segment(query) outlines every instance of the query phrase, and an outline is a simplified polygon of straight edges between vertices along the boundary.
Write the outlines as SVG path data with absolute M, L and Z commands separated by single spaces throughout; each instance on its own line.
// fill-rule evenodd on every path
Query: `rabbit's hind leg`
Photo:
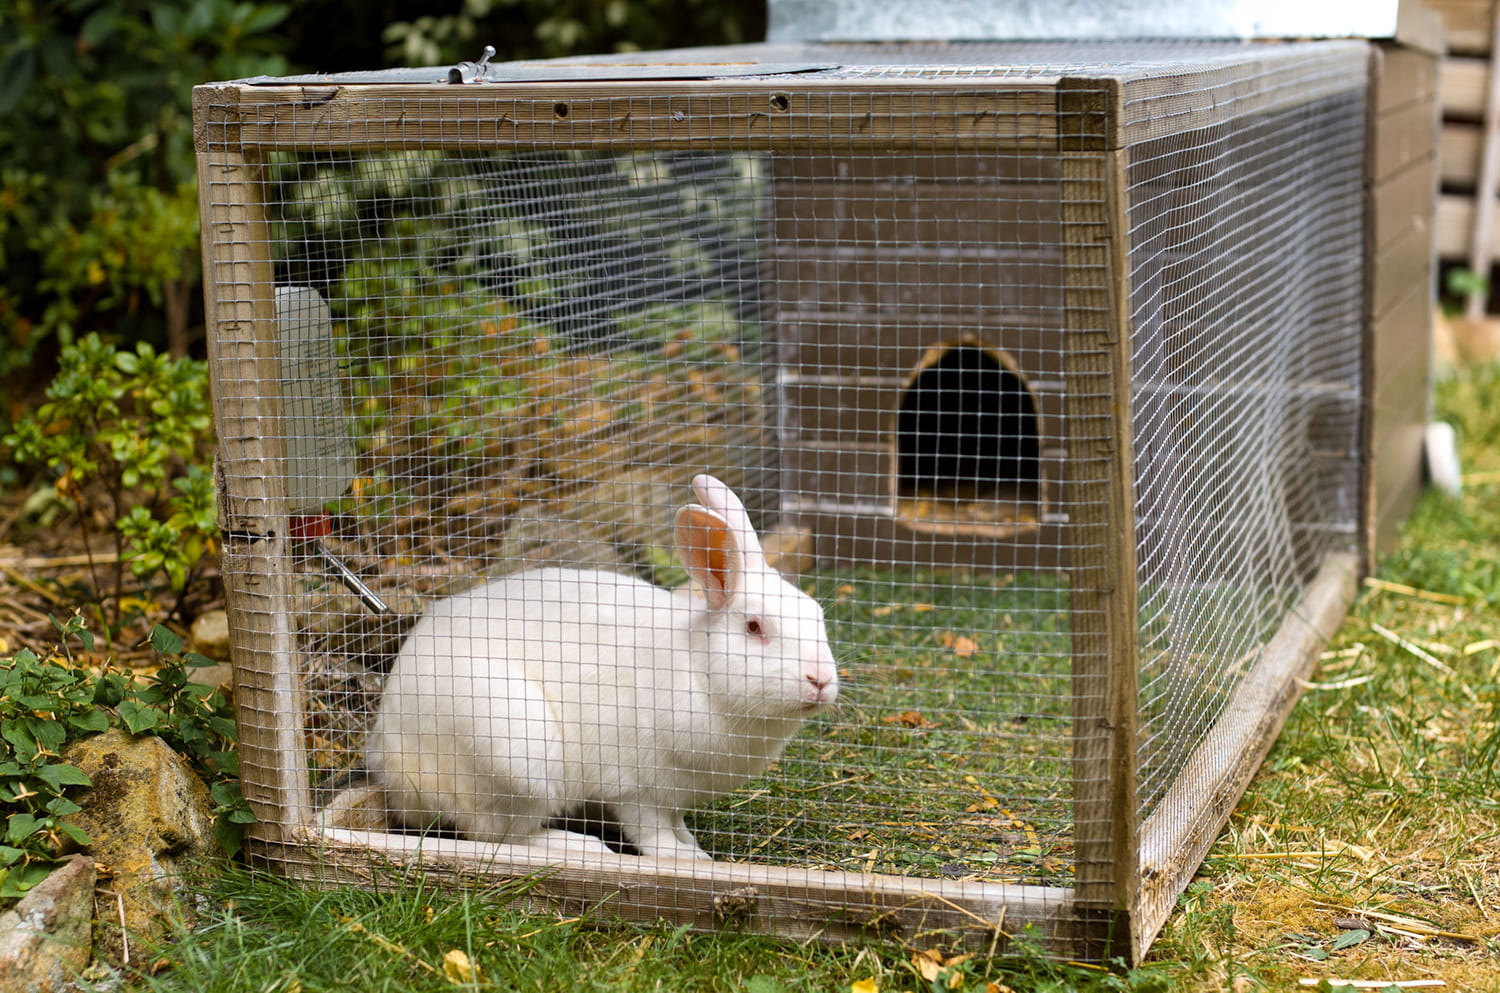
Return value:
M 469 812 L 459 825 L 466 835 L 480 841 L 526 844 L 542 833 L 547 821 L 565 806 L 565 766 L 561 733 L 540 689 L 517 674 L 499 677 L 500 685 L 490 686 L 486 697 L 496 708 L 487 714 L 477 714 L 474 723 L 473 797 L 458 806 Z
M 620 804 L 618 808 L 622 832 L 643 856 L 707 860 L 712 857 L 700 847 L 686 827 L 683 812 L 644 805 Z

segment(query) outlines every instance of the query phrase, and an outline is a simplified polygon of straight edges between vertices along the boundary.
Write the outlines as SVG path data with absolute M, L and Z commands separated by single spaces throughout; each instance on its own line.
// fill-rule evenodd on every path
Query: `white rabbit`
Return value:
M 388 797 L 393 818 L 415 828 L 442 821 L 473 840 L 553 846 L 570 833 L 544 829 L 547 823 L 591 803 L 611 809 L 626 840 L 647 856 L 709 858 L 685 827 L 684 813 L 764 772 L 811 713 L 837 699 L 838 677 L 820 606 L 768 566 L 745 507 L 727 485 L 701 474 L 692 483 L 702 505 L 685 505 L 676 514 L 677 553 L 703 596 L 685 597 L 628 576 L 596 570 L 542 569 L 506 576 L 435 604 L 410 632 L 390 672 L 366 748 L 369 770 Z

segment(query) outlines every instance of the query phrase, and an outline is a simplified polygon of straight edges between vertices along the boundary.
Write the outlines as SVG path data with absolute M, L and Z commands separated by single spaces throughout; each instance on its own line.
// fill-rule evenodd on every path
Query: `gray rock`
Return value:
M 227 612 L 223 610 L 212 610 L 204 613 L 197 617 L 191 626 L 189 639 L 192 650 L 216 661 L 227 661 L 230 657 L 230 630 Z
M 114 961 L 129 961 L 131 945 L 162 936 L 166 914 L 175 907 L 182 918 L 191 919 L 194 905 L 186 890 L 185 869 L 220 854 L 213 832 L 212 803 L 208 790 L 182 758 L 160 739 L 150 735 L 136 738 L 121 730 L 113 730 L 74 743 L 64 750 L 64 758 L 90 776 L 93 785 L 77 798 L 84 810 L 73 818 L 93 839 L 88 851 L 96 861 L 101 879 L 96 952 Z
M 93 860 L 77 855 L 55 869 L 45 880 L 30 890 L 12 909 L 0 914 L 0 989 L 12 993 L 56 993 L 73 988 L 73 980 L 86 968 L 91 956 L 95 874 Z

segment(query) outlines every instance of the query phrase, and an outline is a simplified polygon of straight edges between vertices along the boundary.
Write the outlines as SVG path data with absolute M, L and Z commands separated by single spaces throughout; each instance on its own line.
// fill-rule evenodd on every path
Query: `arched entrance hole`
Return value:
M 958 344 L 931 351 L 903 391 L 896 419 L 894 485 L 898 516 L 912 525 L 939 530 L 1015 530 L 1037 524 L 1043 499 L 1038 418 L 1034 396 L 1008 356 L 971 344 Z

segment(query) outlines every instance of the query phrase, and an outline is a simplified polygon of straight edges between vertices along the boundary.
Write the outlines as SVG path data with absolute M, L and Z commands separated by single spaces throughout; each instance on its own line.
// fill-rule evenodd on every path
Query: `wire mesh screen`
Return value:
M 1191 773 L 1258 658 L 1288 622 L 1328 553 L 1352 544 L 1357 488 L 1363 46 L 1248 48 L 970 46 L 776 51 L 841 67 L 776 79 L 485 86 L 210 87 L 199 92 L 201 184 L 246 792 L 262 816 L 266 857 L 311 871 L 298 845 L 358 844 L 500 866 L 575 865 L 595 879 L 670 879 L 637 898 L 642 913 L 718 922 L 769 913 L 778 928 L 893 927 L 892 921 L 1040 922 L 1060 951 L 1098 957 L 1133 901 L 1140 820 L 1204 818 Z M 796 885 L 793 911 L 744 911 L 764 889 Z M 1129 942 L 1160 926 L 1124 922 Z
M 1150 140 L 1130 149 L 1128 170 L 1134 438 L 1142 677 L 1141 810 L 1149 816 L 1175 787 L 1170 819 L 1195 816 L 1183 798 L 1199 788 L 1179 776 L 1331 551 L 1353 551 L 1358 523 L 1363 232 L 1361 213 L 1365 107 L 1363 91 L 1354 90 L 1264 113 L 1234 116 L 1208 127 Z M 1360 68 L 1338 63 L 1270 71 L 1255 81 L 1259 98 L 1317 89 Z
M 288 445 L 353 451 L 353 460 L 310 460 L 291 488 L 317 492 L 302 510 L 329 530 L 318 541 L 395 609 L 373 614 L 311 545 L 301 560 L 292 622 L 306 663 L 308 766 L 315 791 L 366 764 L 365 739 L 402 638 L 429 602 L 510 572 L 553 567 L 572 569 L 594 587 L 619 574 L 666 589 L 692 589 L 675 548 L 674 517 L 696 473 L 707 471 L 737 491 L 764 541 L 810 560 L 799 586 L 822 606 L 843 672 L 839 706 L 800 735 L 771 777 L 693 817 L 698 839 L 717 856 L 861 870 L 1067 878 L 1070 782 L 1067 576 L 1026 570 L 935 573 L 974 533 L 1035 532 L 1044 489 L 1034 403 L 1017 369 L 1044 366 L 1039 342 L 998 352 L 977 343 L 1005 327 L 1034 338 L 1057 333 L 1058 232 L 1020 192 L 1047 163 L 1009 155 L 999 164 L 1026 179 L 976 183 L 949 164 L 866 156 L 852 161 L 875 176 L 852 184 L 817 176 L 820 159 L 727 154 L 527 152 L 488 156 L 430 153 L 282 157 L 268 165 L 268 211 L 280 285 L 310 287 L 328 302 L 327 339 L 340 358 L 347 416 L 304 420 Z M 797 514 L 822 502 L 838 503 L 853 487 L 870 489 L 878 519 L 909 519 L 929 563 L 880 559 L 825 569 Z M 676 615 L 615 618 L 628 632 L 564 623 L 548 635 L 600 653 L 649 625 L 717 623 L 688 595 Z M 980 204 L 989 216 L 964 230 L 909 234 L 840 230 L 830 205 L 877 229 L 883 212 L 949 211 L 949 228 Z M 747 679 L 754 673 L 711 672 L 759 645 L 716 645 L 712 656 L 673 644 L 630 664 Z M 325 390 L 329 378 L 302 376 L 285 361 L 282 395 Z M 477 621 L 467 616 L 455 630 L 433 634 L 436 656 L 479 651 L 450 645 Z M 1000 253 L 1033 260 L 994 281 L 977 277 Z M 965 278 L 994 299 L 944 301 Z M 647 725 L 678 701 L 635 700 Z M 888 321 L 903 316 L 921 330 L 893 343 Z M 479 686 L 500 676 L 498 660 L 467 677 Z M 1002 447 L 969 454 L 963 433 Z M 350 471 L 329 490 L 323 470 L 333 463 Z M 822 557 L 843 559 L 837 536 Z M 707 769 L 737 757 L 704 755 Z M 582 734 L 613 742 L 581 720 Z

